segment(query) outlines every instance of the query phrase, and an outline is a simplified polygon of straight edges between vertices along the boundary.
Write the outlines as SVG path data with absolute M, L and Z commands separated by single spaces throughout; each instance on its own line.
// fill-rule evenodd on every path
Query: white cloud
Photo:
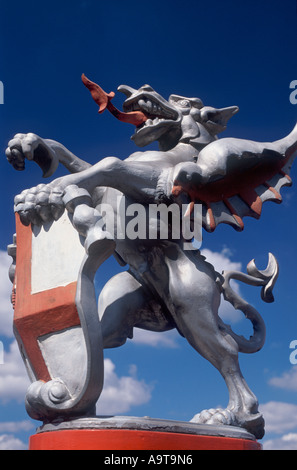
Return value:
M 22 421 L 0 422 L 0 438 L 0 450 L 27 450 L 27 444 L 24 443 L 17 437 L 14 434 L 22 431 L 27 432 L 35 428 L 33 422 L 28 420 L 24 420 Z
M 231 261 L 232 251 L 228 248 L 224 247 L 221 252 L 214 252 L 206 248 L 201 250 L 201 254 L 206 257 L 209 262 L 213 264 L 216 270 L 221 273 L 224 270 L 241 270 L 242 266 L 241 262 L 237 262 Z
M 23 443 L 20 439 L 17 438 L 12 435 L 6 434 L 2 434 L 4 435 L 0 435 L 0 450 L 27 450 L 27 445 Z
M 290 371 L 285 372 L 280 376 L 271 378 L 268 383 L 273 386 L 283 389 L 288 390 L 297 391 L 297 367 L 293 366 Z
M 103 391 L 97 403 L 97 414 L 106 415 L 111 415 L 123 413 L 129 411 L 131 407 L 147 403 L 151 398 L 152 387 L 144 382 L 143 380 L 138 380 L 136 375 L 137 370 L 135 365 L 130 366 L 130 375 L 121 377 L 117 376 L 113 362 L 109 359 L 104 359 L 104 372 L 105 374 Z
M 263 442 L 263 450 L 297 450 L 297 433 L 288 433 L 290 434 L 286 434 L 279 438 L 272 439 L 266 440 L 268 441 Z
M 12 328 L 13 318 L 13 310 L 12 305 L 10 300 L 12 289 L 12 284 L 8 276 L 8 272 L 9 268 L 12 263 L 12 258 L 7 255 L 6 251 L 0 250 L 0 335 L 4 335 L 9 337 L 13 336 Z
M 264 417 L 265 421 L 265 429 L 268 434 L 270 432 L 280 434 L 297 429 L 297 405 L 284 402 L 269 401 L 268 403 L 260 405 L 259 408 Z
M 163 347 L 174 348 L 178 347 L 177 341 L 179 334 L 176 329 L 165 332 L 156 332 L 145 330 L 139 328 L 135 328 L 133 332 L 133 342 L 140 344 L 147 345 L 155 347 Z
M 20 421 L 0 422 L 0 432 L 3 433 L 14 433 L 22 431 L 28 431 L 35 427 L 34 426 L 32 422 L 33 421 L 27 420 L 22 420 L 24 421 Z
M 4 364 L 0 364 L 0 400 L 2 403 L 6 403 L 11 400 L 23 401 L 30 382 L 23 362 L 19 350 L 16 340 L 10 344 L 9 351 L 4 352 Z

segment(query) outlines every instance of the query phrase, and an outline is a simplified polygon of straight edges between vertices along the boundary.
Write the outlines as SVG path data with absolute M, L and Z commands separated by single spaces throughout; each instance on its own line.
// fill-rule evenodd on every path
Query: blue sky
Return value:
M 182 1 L 154 0 L 147 2 L 86 0 L 27 2 L 2 0 L 0 6 L 0 79 L 4 85 L 4 104 L 0 104 L 0 174 L 1 182 L 0 277 L 0 338 L 4 345 L 4 364 L 0 365 L 0 449 L 26 448 L 29 434 L 34 433 L 36 424 L 27 417 L 23 403 L 27 380 L 11 331 L 12 313 L 9 303 L 9 285 L 7 271 L 10 261 L 5 252 L 14 232 L 13 197 L 24 189 L 42 182 L 41 171 L 37 165 L 27 163 L 25 172 L 17 172 L 7 163 L 4 152 L 8 141 L 18 132 L 30 132 L 61 142 L 75 154 L 92 163 L 103 157 L 112 155 L 124 158 L 136 149 L 130 139 L 133 126 L 116 121 L 110 114 L 98 115 L 96 106 L 81 82 L 80 76 L 83 72 L 107 91 L 116 91 L 118 85 L 127 84 L 136 88 L 147 82 L 167 99 L 171 93 L 200 97 L 206 105 L 218 107 L 237 105 L 241 110 L 230 122 L 224 135 L 262 141 L 273 141 L 281 138 L 290 132 L 297 120 L 297 106 L 290 102 L 290 83 L 297 78 L 296 48 L 297 44 L 297 14 L 296 0 L 249 0 L 245 2 L 186 0 Z M 267 341 L 261 352 L 251 356 L 240 355 L 241 367 L 248 383 L 259 399 L 267 424 L 264 448 L 297 448 L 297 366 L 290 363 L 290 341 L 297 339 L 296 263 L 297 259 L 296 236 L 297 166 L 292 169 L 293 186 L 282 190 L 283 204 L 266 203 L 260 220 L 245 219 L 245 231 L 238 233 L 228 226 L 219 226 L 213 234 L 204 233 L 202 249 L 220 270 L 235 267 L 244 269 L 253 257 L 261 268 L 266 266 L 268 252 L 272 252 L 280 262 L 280 276 L 275 287 L 275 303 L 268 305 L 261 302 L 258 289 L 240 287 L 240 292 L 259 309 L 267 325 Z M 106 381 L 100 407 L 111 413 L 188 420 L 201 409 L 227 405 L 228 398 L 224 383 L 217 372 L 174 332 L 164 335 L 138 333 L 123 348 L 106 351 Z M 224 305 L 222 313 L 238 331 L 249 332 L 249 327 L 229 308 Z M 103 274 L 99 272 L 96 281 L 99 288 L 119 267 L 111 261 Z M 113 103 L 120 108 L 124 97 L 117 93 Z

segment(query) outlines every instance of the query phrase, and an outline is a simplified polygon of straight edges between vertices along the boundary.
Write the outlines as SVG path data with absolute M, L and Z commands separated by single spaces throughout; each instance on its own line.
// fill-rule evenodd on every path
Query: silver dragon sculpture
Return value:
M 262 143 L 234 138 L 218 138 L 232 116 L 239 111 L 236 106 L 219 109 L 204 105 L 201 99 L 172 95 L 166 100 L 147 84 L 136 90 L 123 84 L 117 89 L 126 96 L 121 112 L 110 103 L 115 93 L 107 94 L 96 84 L 83 75 L 82 79 L 102 113 L 106 108 L 121 121 L 136 125 L 132 140 L 139 148 L 158 141 L 159 150 L 137 151 L 124 160 L 109 156 L 92 165 L 77 157 L 60 143 L 31 134 L 16 134 L 7 146 L 6 157 L 16 170 L 24 170 L 26 160 L 33 160 L 42 168 L 44 177 L 52 176 L 60 163 L 71 173 L 25 191 L 15 197 L 15 211 L 24 225 L 33 224 L 39 226 L 60 218 L 65 210 L 71 213 L 72 224 L 84 239 L 88 258 L 97 269 L 103 259 L 113 254 L 121 265 L 128 265 L 128 270 L 117 274 L 106 283 L 100 295 L 98 312 L 102 334 L 102 348 L 117 348 L 133 337 L 133 327 L 160 332 L 176 328 L 192 347 L 215 367 L 225 380 L 229 393 L 229 403 L 225 409 L 204 410 L 193 417 L 192 423 L 215 424 L 237 426 L 244 428 L 260 439 L 264 433 L 264 419 L 258 409 L 258 400 L 244 380 L 238 361 L 238 352 L 253 353 L 261 349 L 265 341 L 265 324 L 257 310 L 239 296 L 230 286 L 230 280 L 235 279 L 254 286 L 260 286 L 262 299 L 266 302 L 273 302 L 272 290 L 278 275 L 278 265 L 274 256 L 270 253 L 267 268 L 261 272 L 252 260 L 247 267 L 247 273 L 233 271 L 218 273 L 197 248 L 185 249 L 183 237 L 162 239 L 118 237 L 119 231 L 115 216 L 113 236 L 104 231 L 102 207 L 107 203 L 116 215 L 119 210 L 118 200 L 121 196 L 126 209 L 138 202 L 148 211 L 150 204 L 187 206 L 186 217 L 193 221 L 195 204 L 201 206 L 201 224 L 206 231 L 213 232 L 220 223 L 230 224 L 237 232 L 244 229 L 244 216 L 259 218 L 265 201 L 281 202 L 280 188 L 291 185 L 290 169 L 297 152 L 297 125 L 287 137 L 271 143 Z M 219 316 L 221 295 L 252 322 L 254 332 L 250 339 L 236 335 Z M 26 400 L 32 417 L 51 420 L 64 413 L 71 416 L 71 406 L 47 407 L 41 391 L 45 384 L 37 385 Z M 94 404 L 100 391 L 91 398 L 80 403 Z M 92 326 L 86 320 L 85 335 L 91 335 Z M 92 357 L 96 357 L 96 340 L 92 346 Z M 80 404 L 80 414 L 87 412 L 85 404 Z M 88 320 L 88 306 L 82 315 Z M 147 225 L 157 222 L 147 219 Z M 90 392 L 89 388 L 85 390 L 85 398 Z M 98 242 L 93 252 L 94 241 Z

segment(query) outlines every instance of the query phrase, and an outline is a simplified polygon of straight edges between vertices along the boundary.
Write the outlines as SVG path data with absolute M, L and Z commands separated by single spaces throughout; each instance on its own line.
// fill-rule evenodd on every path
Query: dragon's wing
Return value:
M 211 233 L 221 223 L 229 224 L 239 231 L 244 229 L 243 217 L 247 216 L 259 218 L 262 211 L 262 204 L 268 200 L 280 203 L 282 199 L 280 193 L 282 186 L 291 186 L 290 170 L 297 153 L 297 124 L 292 132 L 285 138 L 272 143 L 261 143 L 238 139 L 227 138 L 218 140 L 205 147 L 200 153 L 196 165 L 191 163 L 182 165 L 174 180 L 173 195 L 177 196 L 182 192 L 187 193 L 193 203 L 202 203 L 203 227 Z

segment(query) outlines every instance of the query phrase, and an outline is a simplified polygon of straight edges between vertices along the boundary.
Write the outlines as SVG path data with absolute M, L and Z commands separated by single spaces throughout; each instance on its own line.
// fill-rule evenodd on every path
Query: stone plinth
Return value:
M 202 425 L 185 422 L 148 418 L 122 417 L 104 417 L 84 418 L 66 422 L 47 424 L 40 427 L 35 435 L 30 438 L 30 450 L 173 450 L 261 450 L 262 446 L 255 439 L 253 435 L 240 428 L 229 426 L 222 426 Z

